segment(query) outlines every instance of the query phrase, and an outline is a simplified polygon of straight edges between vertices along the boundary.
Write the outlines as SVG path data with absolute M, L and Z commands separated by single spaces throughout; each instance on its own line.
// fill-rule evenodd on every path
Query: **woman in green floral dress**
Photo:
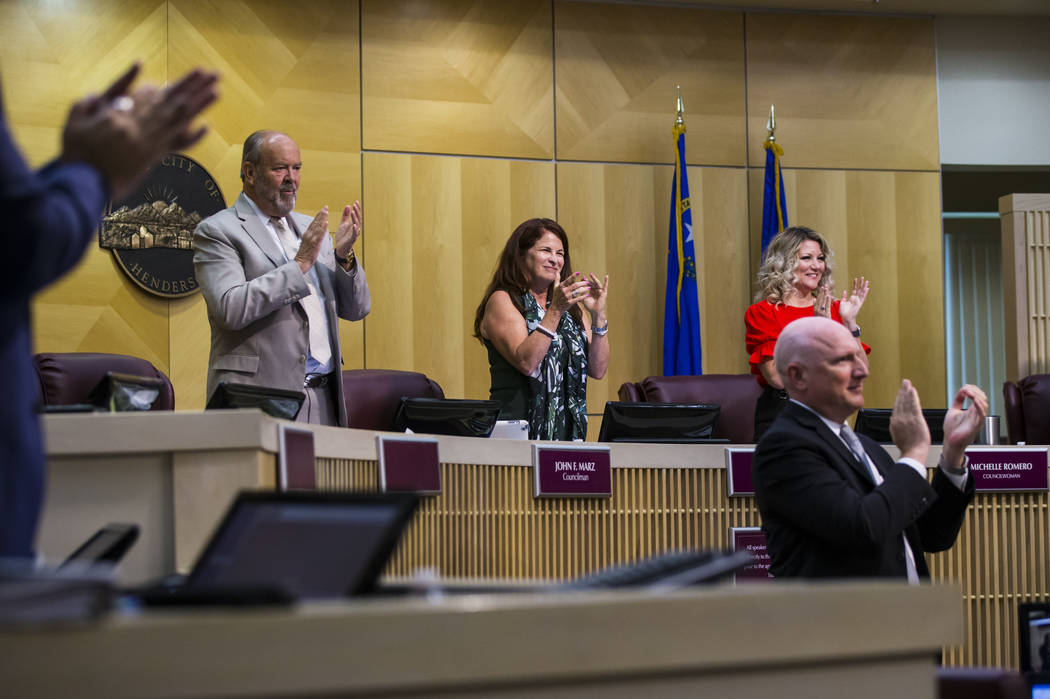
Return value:
M 586 383 L 588 376 L 599 379 L 605 375 L 609 356 L 608 325 L 606 315 L 608 275 L 601 282 L 593 273 L 586 275 L 572 272 L 567 235 L 558 223 L 549 219 L 530 219 L 519 225 L 505 245 L 493 277 L 476 312 L 475 335 L 488 351 L 491 381 L 490 397 L 501 402 L 501 419 L 527 419 L 530 439 L 581 440 L 587 438 Z

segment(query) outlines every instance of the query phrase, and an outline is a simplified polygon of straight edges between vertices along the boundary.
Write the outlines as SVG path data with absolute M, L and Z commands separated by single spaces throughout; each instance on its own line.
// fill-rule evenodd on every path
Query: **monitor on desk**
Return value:
M 479 437 L 489 437 L 500 415 L 500 406 L 498 401 L 488 400 L 403 397 L 399 405 L 394 420 L 395 431 L 403 431 L 408 429 L 415 433 Z
M 401 493 L 309 492 L 244 491 L 239 494 L 198 559 L 185 584 L 186 590 L 234 588 L 241 586 L 268 586 L 283 590 L 296 599 L 334 598 L 368 593 L 373 591 L 418 503 L 416 495 Z
M 727 439 L 713 439 L 711 435 L 720 413 L 720 406 L 716 404 L 690 404 L 611 401 L 606 404 L 598 442 L 692 443 L 728 443 Z
M 893 442 L 890 430 L 890 418 L 892 413 L 892 409 L 871 409 L 863 408 L 857 414 L 854 430 L 857 434 L 863 434 L 880 443 L 888 444 Z M 943 425 L 946 409 L 940 408 L 938 409 L 923 409 L 922 412 L 929 428 L 932 444 L 941 444 L 943 440 Z
M 1022 673 L 1043 673 L 1047 683 L 1050 683 L 1050 601 L 1034 602 L 1018 602 L 1018 621 L 1020 669 Z
M 296 418 L 306 395 L 301 391 L 280 389 L 226 381 L 222 381 L 218 385 L 206 404 L 206 409 L 225 409 L 258 408 L 267 414 L 277 418 L 292 420 Z

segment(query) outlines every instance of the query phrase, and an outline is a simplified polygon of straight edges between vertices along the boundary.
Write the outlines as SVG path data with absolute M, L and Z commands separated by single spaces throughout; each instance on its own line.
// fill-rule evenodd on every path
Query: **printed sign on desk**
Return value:
M 969 468 L 975 481 L 975 488 L 979 492 L 1048 491 L 1048 447 L 1007 446 L 973 446 L 966 449 L 966 453 L 969 459 Z
M 734 580 L 761 581 L 773 580 L 773 576 L 769 573 L 770 561 L 765 537 L 760 527 L 732 527 L 730 531 L 731 546 L 733 551 L 747 550 L 753 557 L 752 563 L 735 574 Z
M 441 492 L 441 484 L 438 448 L 438 441 L 433 438 L 394 437 L 377 434 L 377 450 L 379 466 L 380 490 L 384 492 L 412 492 L 424 494 L 437 494 Z
M 755 447 L 747 447 L 745 448 L 725 448 L 725 457 L 727 477 L 728 496 L 754 496 L 754 491 L 752 476 L 752 466 Z
M 533 444 L 534 497 L 611 497 L 611 468 L 610 451 L 608 447 L 586 446 L 547 446 Z
M 281 490 L 316 490 L 316 483 L 314 436 L 312 430 L 292 424 L 280 423 L 278 427 L 278 465 L 279 485 Z

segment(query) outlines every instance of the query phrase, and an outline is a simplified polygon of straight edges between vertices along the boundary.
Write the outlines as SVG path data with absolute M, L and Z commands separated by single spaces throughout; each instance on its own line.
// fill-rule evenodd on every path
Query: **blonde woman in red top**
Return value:
M 834 299 L 830 248 L 821 235 L 810 228 L 798 226 L 785 229 L 770 242 L 758 276 L 758 288 L 754 302 L 745 313 L 746 343 L 751 370 L 763 390 L 756 407 L 754 440 L 756 444 L 788 399 L 773 361 L 773 351 L 780 332 L 790 321 L 809 316 L 823 316 L 842 323 L 853 335 L 868 354 L 871 348 L 861 342 L 857 316 L 868 294 L 869 282 L 863 277 L 855 278 L 851 289 L 843 293 L 841 299 Z

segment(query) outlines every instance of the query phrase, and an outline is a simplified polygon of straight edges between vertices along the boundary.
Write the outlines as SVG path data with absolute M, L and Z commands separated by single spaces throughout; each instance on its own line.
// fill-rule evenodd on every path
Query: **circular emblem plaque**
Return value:
M 211 175 L 196 161 L 182 154 L 167 154 L 148 174 L 138 188 L 122 201 L 111 203 L 109 212 L 103 219 L 99 229 L 99 243 L 101 247 L 110 249 L 121 268 L 140 288 L 154 295 L 169 298 L 189 296 L 199 290 L 193 268 L 192 235 L 197 223 L 226 207 L 224 197 Z

